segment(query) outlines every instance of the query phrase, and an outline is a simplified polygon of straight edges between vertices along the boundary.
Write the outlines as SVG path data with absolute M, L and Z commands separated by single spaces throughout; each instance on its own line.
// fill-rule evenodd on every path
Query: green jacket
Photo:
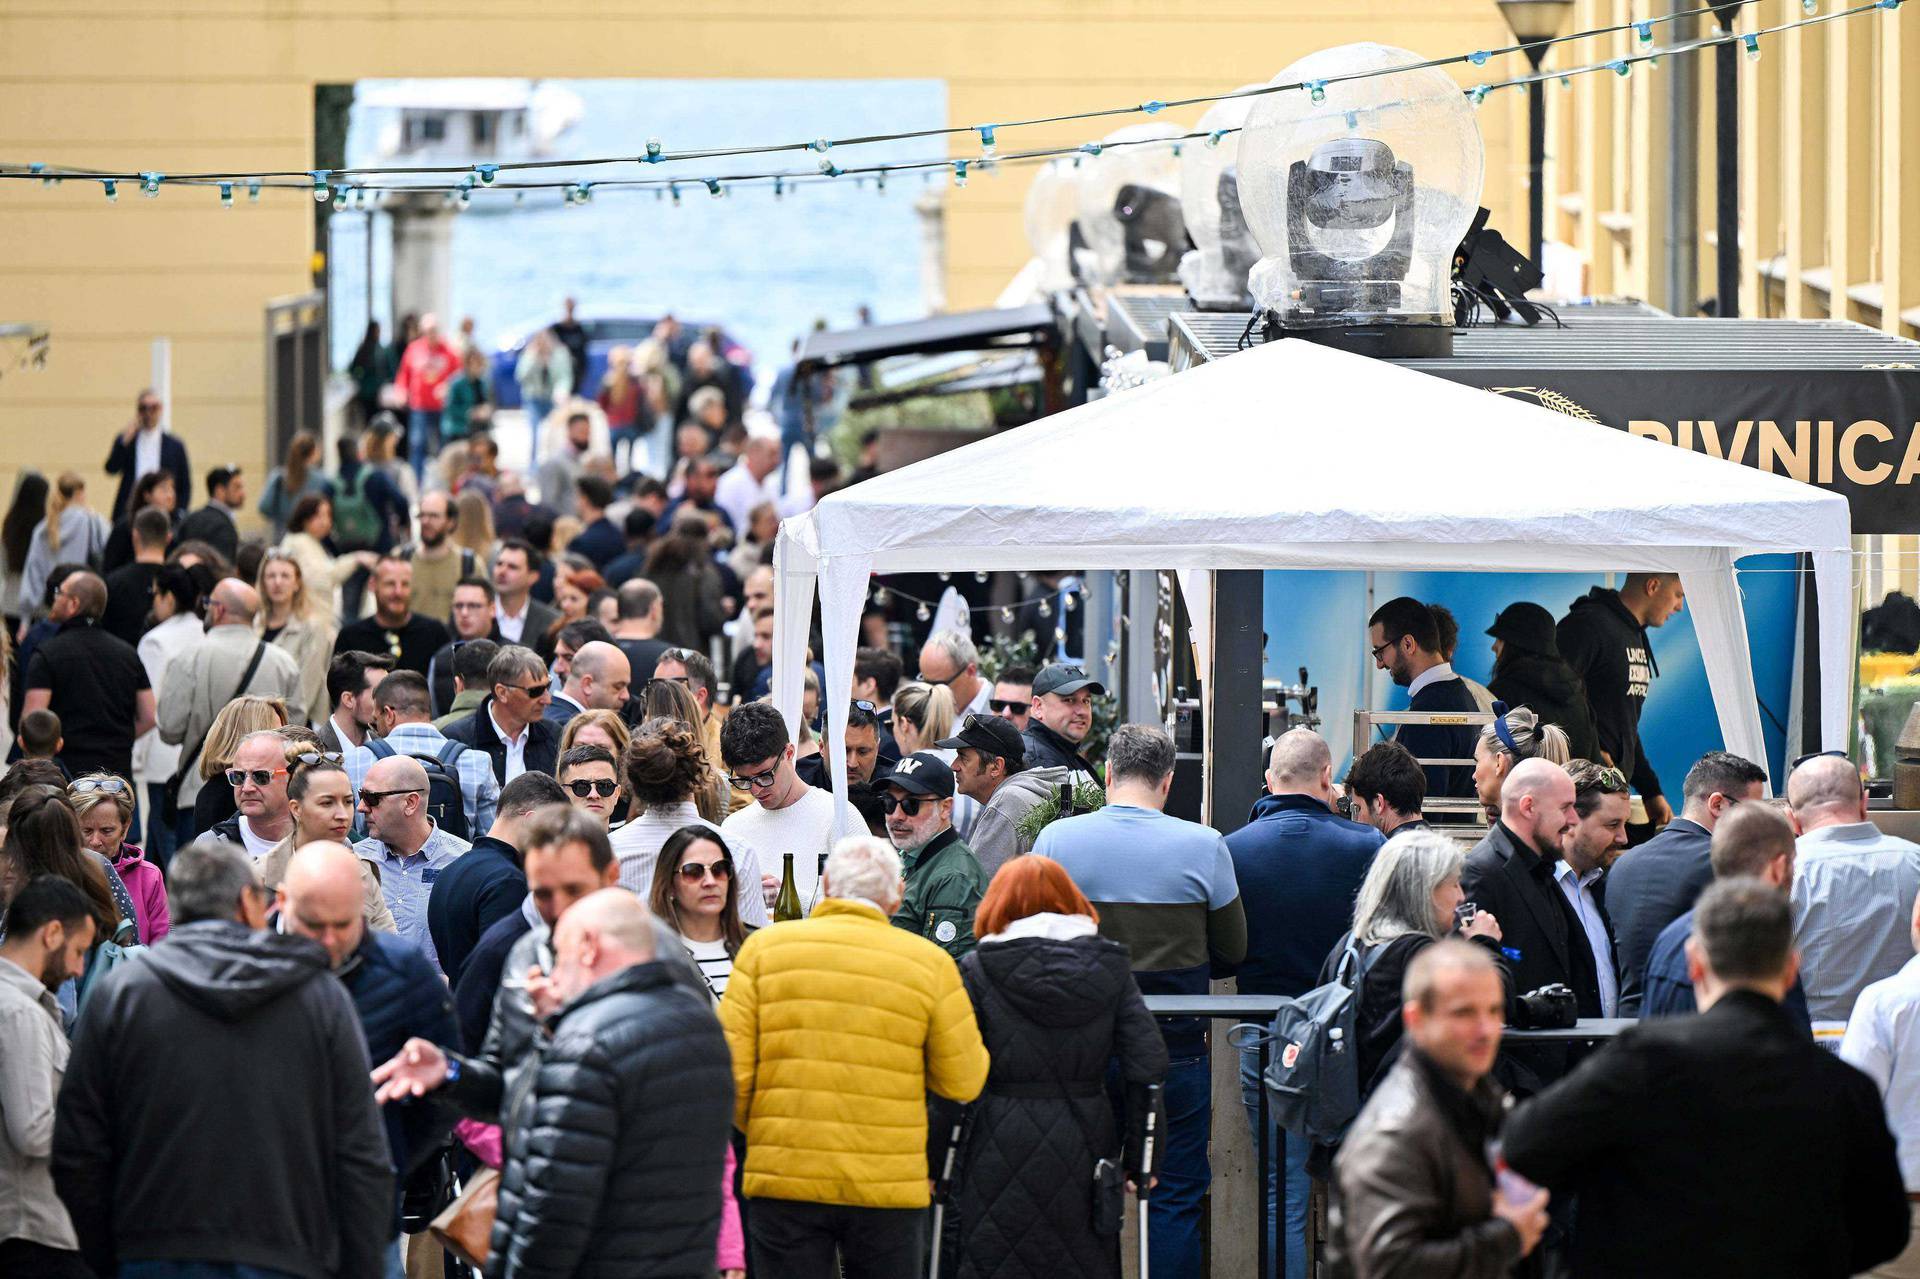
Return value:
M 490 693 L 490 689 L 478 688 L 463 691 L 457 694 L 447 714 L 435 719 L 434 724 L 437 729 L 443 729 L 453 723 L 470 715 L 482 705 Z
M 902 904 L 891 919 L 894 925 L 933 941 L 957 960 L 975 948 L 974 917 L 989 879 L 977 858 L 951 827 L 926 844 L 902 854 L 905 891 Z
M 463 373 L 451 383 L 443 412 L 441 433 L 444 439 L 462 439 L 470 434 L 469 416 L 472 409 L 479 405 L 490 403 L 490 393 L 486 380 L 470 378 Z

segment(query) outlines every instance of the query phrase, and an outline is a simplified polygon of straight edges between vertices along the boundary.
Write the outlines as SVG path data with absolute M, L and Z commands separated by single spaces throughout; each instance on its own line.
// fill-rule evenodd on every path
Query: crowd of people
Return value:
M 111 446 L 114 510 L 95 514 L 78 477 L 22 485 L 0 535 L 15 580 L 14 743 L 0 804 L 0 1274 L 72 1276 L 433 1276 L 480 1254 L 488 1275 L 899 1277 L 1116 1275 L 1129 1194 L 1143 1207 L 1153 1276 L 1201 1275 L 1213 1099 L 1206 1023 L 1148 1013 L 1146 996 L 1203 994 L 1230 973 L 1243 993 L 1299 998 L 1351 971 L 1359 1115 L 1337 1143 L 1273 1130 L 1266 1193 L 1284 1274 L 1304 1275 L 1309 1181 L 1332 1186 L 1335 1261 L 1357 1275 L 1854 1273 L 1916 1274 L 1908 1189 L 1919 1193 L 1920 848 L 1878 831 L 1853 762 L 1829 754 L 1797 761 L 1777 809 L 1760 765 L 1716 750 L 1688 770 L 1673 817 L 1637 737 L 1653 667 L 1645 635 L 1682 605 L 1672 577 L 1639 574 L 1554 618 L 1530 603 L 1501 611 L 1488 690 L 1452 673 L 1453 616 L 1407 598 L 1374 613 L 1367 644 L 1418 710 L 1498 709 L 1485 729 L 1416 724 L 1360 752 L 1340 781 L 1328 741 L 1304 728 L 1277 737 L 1248 820 L 1228 834 L 1170 813 L 1176 747 L 1160 724 L 1122 723 L 1089 755 L 1101 683 L 1059 651 L 1036 667 L 992 667 L 967 633 L 871 631 L 842 690 L 812 662 L 797 723 L 772 707 L 772 522 L 834 481 L 816 468 L 796 498 L 774 438 L 742 421 L 697 342 L 662 357 L 682 380 L 671 470 L 618 468 L 607 409 L 567 398 L 584 380 L 559 329 L 521 358 L 522 395 L 548 390 L 553 436 L 531 486 L 491 446 L 475 354 L 423 317 L 324 471 L 319 441 L 298 437 L 248 520 L 246 475 L 226 465 L 206 474 L 207 505 L 183 514 L 189 460 L 149 392 Z M 1605 1047 L 1500 1041 L 1562 1003 L 1584 1016 L 1646 1019 Z M 1427 813 L 1432 797 L 1476 798 L 1489 830 L 1471 849 Z M 817 726 L 830 698 L 849 701 L 842 796 Z M 1248 1123 L 1258 1124 L 1259 1054 L 1240 1055 Z M 1659 834 L 1628 849 L 1634 791 Z M 383 417 L 395 382 L 407 390 L 405 424 Z M 1814 1038 L 1844 1024 L 1838 1061 Z

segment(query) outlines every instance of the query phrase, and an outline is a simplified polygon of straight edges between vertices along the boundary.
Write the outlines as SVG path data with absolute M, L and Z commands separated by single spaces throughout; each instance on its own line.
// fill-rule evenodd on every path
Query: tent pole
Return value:
M 1212 596 L 1211 661 L 1206 686 L 1206 822 L 1225 835 L 1244 826 L 1254 800 L 1262 790 L 1264 721 L 1262 713 L 1264 572 L 1257 570 L 1216 571 Z

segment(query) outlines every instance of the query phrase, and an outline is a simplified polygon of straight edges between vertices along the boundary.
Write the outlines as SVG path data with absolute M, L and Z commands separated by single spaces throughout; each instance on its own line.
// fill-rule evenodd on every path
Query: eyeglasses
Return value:
M 1370 652 L 1374 660 L 1378 661 L 1382 652 L 1395 646 L 1398 641 L 1391 641 L 1378 645 L 1370 646 Z
M 313 768 L 324 764 L 338 766 L 343 764 L 344 757 L 341 753 L 329 752 L 306 752 L 297 756 L 294 762 L 304 767 Z
M 128 790 L 128 785 L 123 779 L 116 777 L 104 778 L 81 778 L 70 783 L 68 789 L 70 794 L 81 794 L 96 793 L 119 794 Z
M 1846 752 L 1841 750 L 1824 750 L 1800 755 L 1792 761 L 1792 768 L 1796 769 L 1802 765 L 1816 759 L 1824 757 L 1832 757 L 1844 759 L 1850 758 Z
M 384 791 L 362 790 L 360 798 L 363 805 L 369 809 L 377 806 L 386 798 L 397 795 L 416 794 L 425 793 L 419 788 L 406 788 Z
M 884 813 L 890 815 L 897 810 L 903 812 L 908 816 L 917 816 L 924 805 L 936 802 L 931 796 L 900 797 L 888 794 L 880 796 L 879 803 Z
M 732 878 L 733 870 L 732 863 L 724 858 L 711 863 L 683 862 L 678 869 L 678 876 L 689 882 L 698 882 L 711 873 L 716 880 L 726 880 Z
M 777 779 L 778 765 L 760 774 L 729 776 L 729 785 L 736 790 L 746 790 L 750 788 L 757 790 L 770 789 Z
M 1027 701 L 1008 700 L 989 698 L 989 708 L 997 714 L 1010 712 L 1016 715 L 1023 715 L 1029 712 L 1031 703 Z
M 619 782 L 614 779 L 579 779 L 563 783 L 575 798 L 583 799 L 595 794 L 602 798 L 610 798 L 619 790 Z
M 140 412 L 159 412 L 162 406 L 159 403 L 153 402 L 142 402 L 137 406 Z
M 275 777 L 283 777 L 288 775 L 288 769 L 228 769 L 224 776 L 230 785 L 237 788 L 251 781 L 254 786 L 263 788 L 269 785 Z

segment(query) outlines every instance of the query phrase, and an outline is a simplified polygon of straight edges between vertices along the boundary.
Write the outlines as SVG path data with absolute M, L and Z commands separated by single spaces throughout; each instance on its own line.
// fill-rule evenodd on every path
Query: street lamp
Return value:
M 1573 0 L 1496 0 L 1501 12 L 1517 41 L 1521 44 L 1535 74 L 1539 72 L 1550 41 L 1562 31 L 1572 8 Z M 1545 221 L 1544 194 L 1545 98 L 1543 81 L 1534 78 L 1528 85 L 1529 126 L 1530 217 L 1529 257 L 1536 266 L 1541 266 Z

